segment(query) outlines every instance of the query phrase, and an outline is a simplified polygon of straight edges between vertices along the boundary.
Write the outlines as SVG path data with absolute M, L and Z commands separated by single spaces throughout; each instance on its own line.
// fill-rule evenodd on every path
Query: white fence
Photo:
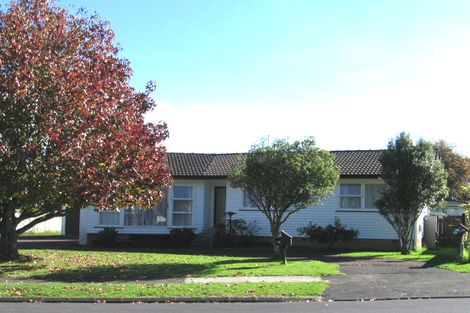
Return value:
M 38 224 L 31 228 L 28 232 L 34 233 L 51 232 L 60 232 L 60 234 L 64 234 L 65 232 L 65 217 L 54 217 L 54 218 Z M 28 219 L 23 221 L 17 226 L 17 230 L 18 229 L 27 224 L 32 220 Z

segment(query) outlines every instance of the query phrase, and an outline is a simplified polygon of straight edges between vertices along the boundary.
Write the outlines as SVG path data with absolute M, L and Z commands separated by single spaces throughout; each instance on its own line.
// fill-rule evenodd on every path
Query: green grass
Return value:
M 465 273 L 470 273 L 470 263 L 462 264 L 455 262 L 447 262 L 449 263 L 444 263 L 439 265 L 440 268 L 442 268 L 458 272 Z
M 354 257 L 373 258 L 385 259 L 406 260 L 413 260 L 426 262 L 431 260 L 438 256 L 447 256 L 450 250 L 446 249 L 441 251 L 439 250 L 432 250 L 420 249 L 422 250 L 413 251 L 407 255 L 403 255 L 398 251 L 384 252 L 370 251 L 366 251 L 352 252 L 337 254 L 340 256 Z
M 0 296 L 5 297 L 67 297 L 80 298 L 85 297 L 102 298 L 125 297 L 193 297 L 226 296 L 239 296 L 243 297 L 264 296 L 274 296 L 295 297 L 299 298 L 310 297 L 321 295 L 328 286 L 326 282 L 316 282 L 314 283 L 235 283 L 231 284 L 225 283 L 197 284 L 173 283 L 175 284 L 100 284 L 94 283 L 90 284 L 76 283 L 69 284 L 63 283 L 47 283 L 43 284 L 25 283 L 6 283 L 0 284 Z
M 63 234 L 59 231 L 47 231 L 37 232 L 29 231 L 24 233 L 23 233 L 19 236 L 27 236 L 25 237 L 34 236 L 58 236 Z
M 251 257 L 196 255 L 178 252 L 159 253 L 155 252 L 80 251 L 56 250 L 21 250 L 20 252 L 29 258 L 23 261 L 0 263 L 0 277 L 7 278 L 36 279 L 44 279 L 59 282 L 96 282 L 144 280 L 189 277 L 223 277 L 246 276 L 326 276 L 339 274 L 339 265 L 327 263 L 306 258 L 289 260 L 288 265 L 283 265 L 279 262 L 268 257 Z
M 457 252 L 456 248 L 440 248 L 435 250 L 427 249 L 422 249 L 417 251 L 413 251 L 408 255 L 402 255 L 398 252 L 351 252 L 338 254 L 339 256 L 371 258 L 405 260 L 410 260 L 421 261 L 437 267 L 458 272 L 470 272 L 470 263 L 462 264 L 455 261 Z
M 310 258 L 291 258 L 286 266 L 277 261 L 265 256 L 248 256 L 251 252 L 246 250 L 244 256 L 193 254 L 197 251 L 136 252 L 72 250 L 20 250 L 23 257 L 21 261 L 0 263 L 0 278 L 12 281 L 0 283 L 0 297 L 90 297 L 99 298 L 122 297 L 197 297 L 220 296 L 264 296 L 311 297 L 320 295 L 328 286 L 327 282 L 303 283 L 212 283 L 208 284 L 184 283 L 156 284 L 150 280 L 190 277 L 276 276 L 324 276 L 340 274 L 338 265 L 314 260 Z M 38 283 L 33 280 L 48 280 L 48 283 Z

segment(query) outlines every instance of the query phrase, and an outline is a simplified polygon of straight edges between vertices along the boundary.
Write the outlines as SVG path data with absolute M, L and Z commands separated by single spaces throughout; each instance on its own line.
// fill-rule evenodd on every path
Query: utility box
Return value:
M 281 233 L 281 246 L 283 249 L 287 249 L 287 248 L 292 246 L 294 244 L 292 243 L 293 237 L 288 234 L 288 233 L 282 230 Z
M 437 245 L 438 233 L 438 218 L 437 216 L 433 216 L 429 215 L 431 216 L 426 216 L 424 219 L 424 242 L 428 248 L 433 249 L 435 249 Z

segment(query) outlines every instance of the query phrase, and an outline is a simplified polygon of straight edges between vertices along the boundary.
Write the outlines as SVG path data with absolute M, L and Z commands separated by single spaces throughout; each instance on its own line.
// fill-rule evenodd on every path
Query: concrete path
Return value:
M 340 270 L 346 275 L 342 276 L 329 277 L 330 285 L 322 299 L 328 300 L 390 299 L 409 298 L 446 297 L 466 296 L 470 296 L 470 273 L 459 273 L 448 270 L 431 267 L 426 267 L 424 262 L 411 261 L 360 259 L 352 259 L 348 260 L 344 258 L 335 261 L 341 265 Z
M 323 280 L 319 277 L 305 276 L 263 276 L 259 277 L 224 277 L 202 278 L 185 278 L 184 281 L 186 283 L 228 283 L 251 282 L 255 283 L 262 282 L 319 282 Z
M 182 283 L 198 283 L 202 284 L 213 283 L 235 283 L 248 282 L 252 283 L 267 282 L 318 282 L 323 281 L 321 277 L 305 276 L 258 276 L 250 277 L 238 276 L 236 277 L 190 277 L 178 278 L 160 279 L 138 280 L 107 280 L 106 283 L 125 284 L 159 284 Z M 0 283 L 14 282 L 33 283 L 38 283 L 57 282 L 50 280 L 45 280 L 30 278 L 23 279 L 19 278 L 6 278 L 0 277 Z

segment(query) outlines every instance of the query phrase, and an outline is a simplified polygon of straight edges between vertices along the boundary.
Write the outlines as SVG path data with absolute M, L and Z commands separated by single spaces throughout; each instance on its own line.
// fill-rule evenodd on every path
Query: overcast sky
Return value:
M 61 5 L 87 8 L 109 21 L 123 50 L 122 55 L 130 60 L 134 71 L 132 84 L 141 91 L 149 80 L 157 81 L 158 90 L 152 95 L 160 106 L 148 116 L 148 120 L 164 120 L 169 124 L 170 138 L 166 144 L 171 152 L 244 152 L 262 137 L 287 137 L 293 140 L 313 135 L 321 148 L 335 150 L 384 148 L 389 140 L 401 131 L 410 132 L 414 138 L 422 137 L 429 140 L 444 139 L 456 146 L 459 152 L 470 155 L 469 103 L 470 99 L 470 1 L 375 1 L 352 1 L 196 0 L 190 1 L 164 0 L 59 0 Z

